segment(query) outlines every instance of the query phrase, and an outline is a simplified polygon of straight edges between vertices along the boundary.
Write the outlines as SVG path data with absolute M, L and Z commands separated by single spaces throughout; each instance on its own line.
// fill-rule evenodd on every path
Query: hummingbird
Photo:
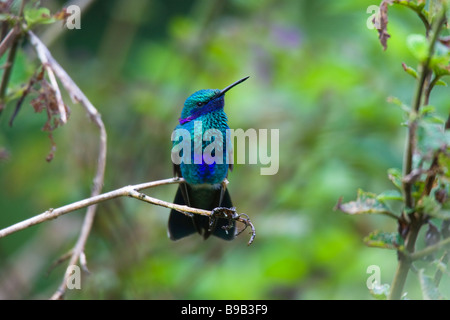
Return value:
M 183 161 L 179 164 L 173 164 L 174 176 L 184 178 L 185 182 L 180 183 L 173 203 L 210 211 L 218 207 L 233 208 L 232 202 L 226 184 L 223 183 L 232 169 L 232 161 L 224 161 L 232 156 L 232 146 L 231 141 L 226 141 L 226 132 L 229 127 L 227 123 L 228 119 L 224 109 L 224 95 L 232 88 L 248 79 L 248 75 L 223 89 L 205 89 L 197 91 L 186 99 L 181 114 L 178 124 L 175 129 L 184 129 L 189 132 L 191 144 L 191 161 Z M 208 217 L 195 214 L 189 216 L 172 209 L 168 221 L 168 234 L 170 239 L 177 240 L 197 232 L 206 240 L 211 234 L 225 240 L 234 240 L 236 233 L 235 222 L 224 218 L 218 218 L 212 226 Z M 202 137 L 207 131 L 212 129 L 221 134 L 218 142 L 222 143 L 223 161 L 207 161 L 203 152 L 217 137 L 208 141 Z M 199 142 L 202 150 L 201 159 L 194 152 L 195 141 Z M 181 141 L 173 141 L 173 146 L 177 145 Z M 215 149 L 210 154 L 219 154 Z M 197 130 L 201 124 L 201 131 Z

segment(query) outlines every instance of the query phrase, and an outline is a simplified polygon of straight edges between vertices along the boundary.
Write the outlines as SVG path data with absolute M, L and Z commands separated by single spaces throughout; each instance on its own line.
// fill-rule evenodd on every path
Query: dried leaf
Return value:
M 54 18 L 58 20 L 63 20 L 65 21 L 69 16 L 70 18 L 71 14 L 67 12 L 67 8 L 63 8 L 63 9 L 57 12 L 53 15 Z
M 379 14 L 380 14 L 379 21 L 379 27 L 378 31 L 379 37 L 380 42 L 383 47 L 383 51 L 387 49 L 387 41 L 390 36 L 391 35 L 387 32 L 388 16 L 388 5 L 392 5 L 393 1 L 394 0 L 383 0 L 380 5 L 380 9 Z
M 39 95 L 31 101 L 31 104 L 37 114 L 45 110 L 47 114 L 47 120 L 43 126 L 41 130 L 49 132 L 49 137 L 51 144 L 51 149 L 49 153 L 46 158 L 47 161 L 51 161 L 53 159 L 56 149 L 56 144 L 53 138 L 52 131 L 64 124 L 61 120 L 60 115 L 60 109 L 59 109 L 56 97 L 56 93 L 53 87 L 44 79 L 42 74 L 38 74 L 37 79 L 40 79 L 40 84 Z M 64 105 L 65 110 L 68 115 L 70 111 L 66 105 Z

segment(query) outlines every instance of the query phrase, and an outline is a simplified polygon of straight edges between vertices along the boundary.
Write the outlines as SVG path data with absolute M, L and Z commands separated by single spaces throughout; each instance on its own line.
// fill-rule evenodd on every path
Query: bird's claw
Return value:
M 220 218 L 228 219 L 229 223 L 228 225 L 224 226 L 221 227 L 227 232 L 233 227 L 233 225 L 232 221 L 236 219 L 237 215 L 235 206 L 231 208 L 223 207 L 217 207 L 212 210 L 212 214 L 209 217 L 209 231 L 214 230 L 215 227 L 217 222 L 217 219 Z

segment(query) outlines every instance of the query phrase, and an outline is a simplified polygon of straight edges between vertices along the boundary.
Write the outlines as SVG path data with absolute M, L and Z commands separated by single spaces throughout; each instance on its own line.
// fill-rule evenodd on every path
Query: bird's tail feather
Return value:
M 206 240 L 211 234 L 225 240 L 230 240 L 234 239 L 236 232 L 235 221 L 231 221 L 231 227 L 227 230 L 223 229 L 230 224 L 229 219 L 219 218 L 213 230 L 209 231 L 209 219 L 208 217 L 195 214 L 191 217 L 172 209 L 170 213 L 168 224 L 168 234 L 170 239 L 177 240 L 187 236 L 198 231 Z M 202 201 L 196 201 L 194 194 L 198 190 L 194 190 L 186 184 L 180 184 L 177 191 L 174 201 L 175 204 L 184 205 L 188 205 L 199 209 L 212 210 L 217 207 L 225 207 L 232 208 L 232 202 L 228 190 L 216 189 L 205 190 L 202 192 L 207 192 L 207 195 L 202 195 L 202 199 L 210 199 L 206 204 Z

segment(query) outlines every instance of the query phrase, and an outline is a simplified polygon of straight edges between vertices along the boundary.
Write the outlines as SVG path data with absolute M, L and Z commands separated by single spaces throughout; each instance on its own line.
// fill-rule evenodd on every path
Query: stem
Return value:
M 391 287 L 390 294 L 388 298 L 390 300 L 397 300 L 401 299 L 402 294 L 403 290 L 412 261 L 409 256 L 401 252 L 398 251 L 399 261 L 393 281 Z M 414 251 L 415 244 L 420 229 L 422 225 L 422 221 L 417 221 L 411 222 L 409 231 L 407 237 L 405 241 L 405 251 L 408 253 Z
M 13 28 L 8 34 L 6 38 L 2 42 L 2 46 L 0 46 L 0 50 L 4 52 L 9 44 L 11 44 L 10 50 L 8 54 L 7 60 L 4 71 L 1 81 L 0 88 L 0 115 L 4 107 L 5 98 L 14 62 L 16 56 L 17 48 L 19 43 L 21 30 L 18 23 Z M 22 0 L 21 5 L 19 12 L 19 16 L 20 18 L 23 14 L 24 7 L 27 0 Z
M 441 11 L 432 30 L 427 30 L 427 35 L 430 44 L 427 59 L 419 65 L 419 76 L 415 90 L 412 103 L 412 110 L 410 115 L 410 119 L 403 163 L 403 178 L 411 173 L 412 169 L 412 161 L 415 148 L 416 132 L 418 120 L 417 115 L 422 104 L 422 98 L 425 92 L 427 104 L 432 86 L 428 85 L 428 92 L 426 92 L 425 84 L 430 82 L 432 71 L 430 68 L 430 64 L 434 51 L 435 44 L 438 38 L 439 33 L 446 19 L 446 8 L 444 7 Z M 419 231 L 423 224 L 423 216 L 419 213 L 412 210 L 407 217 L 403 217 L 404 220 L 409 220 L 408 228 L 405 243 L 406 254 L 398 251 L 398 266 L 391 285 L 391 289 L 389 297 L 390 300 L 397 300 L 401 298 L 403 290 L 412 261 L 410 257 L 413 253 L 415 249 L 415 245 Z M 414 200 L 412 196 L 412 188 L 413 182 L 404 179 L 403 184 L 403 190 L 405 210 L 403 214 L 406 215 L 406 210 L 414 209 Z
M 429 23 L 427 18 L 424 14 L 422 9 L 409 6 L 409 3 L 404 3 L 398 2 L 399 5 L 402 5 L 407 7 L 411 9 L 416 13 L 423 23 L 425 28 L 426 34 L 427 38 L 431 29 L 430 23 Z
M 19 34 L 20 34 L 20 30 L 18 26 L 16 25 L 14 28 L 10 29 L 10 30 L 6 36 L 5 36 L 0 44 L 0 57 L 4 56 L 3 55 L 16 39 Z
M 438 81 L 440 80 L 441 76 L 437 75 L 435 75 L 435 76 L 431 82 L 428 86 L 427 90 L 426 91 L 424 101 L 424 105 L 428 105 L 429 103 L 429 98 L 432 90 Z
M 440 249 L 445 246 L 446 246 L 450 244 L 450 237 L 449 237 L 433 245 L 428 246 L 425 248 L 419 251 L 415 252 L 408 257 L 412 261 L 420 259 Z
M 18 39 L 17 37 L 14 39 L 8 54 L 7 60 L 4 71 L 1 81 L 0 88 L 0 104 L 4 104 L 5 103 L 5 99 L 6 93 L 10 78 L 18 46 Z M 0 105 L 0 112 L 2 108 Z

